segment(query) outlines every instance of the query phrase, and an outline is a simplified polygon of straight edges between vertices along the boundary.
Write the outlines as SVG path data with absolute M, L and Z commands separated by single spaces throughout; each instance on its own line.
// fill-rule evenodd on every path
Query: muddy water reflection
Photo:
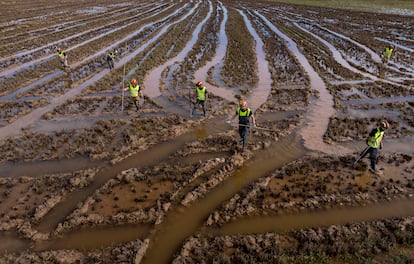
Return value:
M 378 78 L 368 73 L 363 72 L 357 69 L 352 66 L 345 60 L 340 52 L 331 44 L 327 41 L 306 29 L 295 22 L 293 22 L 294 25 L 301 30 L 311 35 L 326 46 L 327 47 L 328 47 L 333 57 L 340 65 L 349 70 L 353 72 L 361 75 L 375 81 L 379 79 Z
M 366 46 L 356 41 L 351 38 L 337 32 L 331 30 L 327 28 L 320 25 L 315 25 L 318 27 L 326 31 L 352 43 L 363 49 L 370 55 L 372 60 L 377 63 L 382 63 L 381 57 L 374 51 L 369 48 Z
M 29 240 L 19 239 L 14 233 L 10 232 L 0 232 L 0 254 L 7 253 L 11 253 L 18 252 L 24 250 L 28 248 L 30 242 Z
M 332 225 L 344 225 L 350 223 L 365 221 L 371 221 L 395 217 L 403 217 L 414 216 L 414 200 L 409 200 L 393 201 L 391 202 L 356 208 L 350 208 L 336 209 L 288 215 L 272 216 L 264 216 L 241 219 L 225 225 L 219 229 L 207 229 L 204 233 L 212 233 L 218 235 L 226 235 L 249 234 L 272 232 L 276 232 L 281 233 L 299 229 L 320 227 Z
M 256 11 L 253 12 L 264 21 L 267 26 L 281 38 L 285 40 L 287 47 L 297 59 L 309 76 L 311 84 L 311 88 L 319 92 L 319 97 L 310 106 L 306 115 L 306 125 L 300 132 L 300 133 L 304 140 L 305 146 L 310 149 L 327 153 L 339 154 L 340 152 L 348 154 L 349 150 L 341 149 L 335 145 L 335 147 L 325 144 L 322 139 L 328 127 L 329 119 L 335 112 L 333 105 L 333 98 L 322 79 L 310 64 L 306 58 L 299 50 L 295 42 L 283 33 L 276 27 L 265 17 Z
M 227 14 L 227 9 L 220 2 L 220 6 L 223 12 L 223 19 L 221 23 L 218 41 L 215 55 L 211 60 L 207 62 L 205 66 L 202 67 L 194 73 L 194 77 L 197 81 L 200 80 L 205 83 L 207 83 L 206 78 L 207 80 L 207 73 L 209 72 L 210 68 L 214 67 L 214 71 L 217 75 L 213 80 L 218 83 L 222 83 L 220 76 L 216 73 L 220 71 L 222 64 L 226 51 L 228 43 L 227 36 L 225 32 L 228 15 Z M 217 87 L 211 84 L 209 84 L 208 90 L 214 94 L 219 96 L 229 101 L 235 100 L 235 94 L 236 94 L 233 90 L 227 89 L 223 87 Z
M 259 152 L 250 164 L 242 168 L 229 178 L 223 182 L 223 184 L 209 192 L 206 197 L 198 201 L 189 208 L 178 208 L 168 214 L 164 223 L 158 227 L 154 235 L 152 244 L 143 260 L 143 263 L 170 263 L 173 255 L 184 241 L 188 237 L 194 234 L 211 213 L 216 209 L 225 201 L 231 198 L 237 193 L 246 185 L 259 178 L 267 175 L 275 169 L 281 167 L 288 162 L 292 161 L 304 155 L 305 151 L 301 145 L 299 137 L 289 136 L 273 144 L 269 149 Z
M 28 114 L 19 118 L 11 124 L 5 127 L 0 128 L 0 139 L 10 136 L 16 135 L 20 133 L 21 129 L 31 125 L 35 122 L 39 120 L 41 116 L 48 112 L 53 110 L 57 106 L 62 104 L 69 99 L 78 95 L 87 87 L 97 82 L 110 72 L 109 69 L 105 69 L 98 72 L 91 78 L 64 94 L 57 97 L 52 100 L 50 104 L 43 107 L 38 108 L 34 110 Z M 121 60 L 115 65 L 115 69 L 120 68 L 127 62 L 131 60 L 136 56 L 159 38 L 170 26 L 179 22 L 183 20 L 187 17 L 194 12 L 198 5 L 190 10 L 187 14 L 182 17 L 177 21 L 164 27 L 158 34 L 149 40 L 133 52 Z
M 65 219 L 65 217 L 75 210 L 80 202 L 84 201 L 109 180 L 114 177 L 119 173 L 130 168 L 141 168 L 145 166 L 152 166 L 167 158 L 175 151 L 188 142 L 195 139 L 193 133 L 189 133 L 181 136 L 177 137 L 172 141 L 160 144 L 157 145 L 145 151 L 136 154 L 129 157 L 113 166 L 107 166 L 97 172 L 97 177 L 95 177 L 93 183 L 83 189 L 79 189 L 67 195 L 65 200 L 54 207 L 41 221 L 35 228 L 42 232 L 51 232 L 61 222 Z
M 160 80 L 162 80 L 161 73 L 168 67 L 175 63 L 181 62 L 185 57 L 191 50 L 195 44 L 198 39 L 199 34 L 202 28 L 211 16 L 213 7 L 211 2 L 209 2 L 210 8 L 208 13 L 201 23 L 198 25 L 192 34 L 192 38 L 190 40 L 183 49 L 178 55 L 172 58 L 162 65 L 156 68 L 149 73 L 145 81 L 146 94 L 152 98 L 157 98 L 162 95 L 159 86 Z M 180 22 L 186 18 L 186 16 L 180 20 L 175 23 Z M 160 100 L 157 102 L 161 103 L 164 102 Z M 190 14 L 188 12 L 187 16 Z
M 249 97 L 249 105 L 253 110 L 257 110 L 261 105 L 265 103 L 270 93 L 271 89 L 272 79 L 269 70 L 269 64 L 266 59 L 266 55 L 263 50 L 264 44 L 260 37 L 258 35 L 254 28 L 252 27 L 251 23 L 245 14 L 239 10 L 238 11 L 243 17 L 245 23 L 250 33 L 254 39 L 256 44 L 255 49 L 258 67 L 258 74 L 259 80 L 257 86 L 253 89 L 252 93 Z
M 19 177 L 21 176 L 38 177 L 50 174 L 55 174 L 60 173 L 71 172 L 84 169 L 103 166 L 106 163 L 103 161 L 92 160 L 88 158 L 76 158 L 78 159 L 65 160 L 61 160 L 39 161 L 35 162 L 15 163 L 8 163 L 0 165 L 0 177 Z

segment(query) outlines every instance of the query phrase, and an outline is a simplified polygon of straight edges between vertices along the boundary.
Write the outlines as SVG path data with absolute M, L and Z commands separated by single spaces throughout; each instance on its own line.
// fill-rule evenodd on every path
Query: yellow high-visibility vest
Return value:
M 197 99 L 201 101 L 204 101 L 206 98 L 205 93 L 206 95 L 206 87 L 201 87 L 203 88 L 196 87 L 197 91 Z
M 129 88 L 131 97 L 138 97 L 138 95 L 140 88 L 138 84 L 135 86 L 134 86 L 131 84 L 129 84 Z
M 381 131 L 378 127 L 374 136 L 370 137 L 367 143 L 370 147 L 374 148 L 378 148 L 380 145 L 384 135 L 384 131 Z

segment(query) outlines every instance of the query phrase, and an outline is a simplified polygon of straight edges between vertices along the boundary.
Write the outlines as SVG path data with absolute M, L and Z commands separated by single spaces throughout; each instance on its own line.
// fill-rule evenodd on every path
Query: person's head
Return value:
M 61 48 L 57 48 L 57 52 L 61 52 L 63 50 Z
M 204 84 L 200 81 L 198 81 L 196 85 L 201 88 L 203 85 Z
M 138 83 L 136 79 L 132 79 L 131 82 L 132 85 L 136 85 Z
M 245 100 L 241 100 L 243 101 L 240 101 L 240 107 L 244 109 L 247 108 L 247 102 Z
M 383 129 L 381 130 L 385 130 L 389 128 L 389 123 L 385 120 L 382 122 L 381 121 L 380 127 Z

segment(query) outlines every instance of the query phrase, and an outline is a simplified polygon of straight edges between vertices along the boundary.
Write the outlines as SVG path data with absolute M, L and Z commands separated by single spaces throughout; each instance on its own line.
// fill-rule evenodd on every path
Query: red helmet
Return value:
M 389 128 L 389 124 L 386 120 L 382 122 L 381 125 L 384 129 L 388 129 Z
M 132 79 L 131 82 L 131 84 L 136 85 L 137 84 L 137 80 L 136 79 Z
M 203 83 L 200 81 L 198 81 L 197 84 L 198 87 L 202 87 Z

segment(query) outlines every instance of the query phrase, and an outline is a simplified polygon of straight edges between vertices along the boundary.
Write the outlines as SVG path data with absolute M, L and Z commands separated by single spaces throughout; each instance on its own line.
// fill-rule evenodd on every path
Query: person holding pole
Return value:
M 138 112 L 140 108 L 139 103 L 139 97 L 143 98 L 143 93 L 136 79 L 132 79 L 128 87 L 124 88 L 124 91 L 130 90 L 130 97 L 132 101 L 136 108 L 137 113 Z
M 238 115 L 239 119 L 239 126 L 238 131 L 241 139 L 242 145 L 242 149 L 244 152 L 247 139 L 247 137 L 249 133 L 250 123 L 250 119 L 252 122 L 254 127 L 256 127 L 256 122 L 255 118 L 251 109 L 247 107 L 247 103 L 245 100 L 241 100 L 243 101 L 240 101 L 240 105 L 237 109 L 235 114 L 232 118 L 231 120 L 234 120 Z
M 392 45 L 389 45 L 389 46 L 385 48 L 383 56 L 385 66 L 387 63 L 388 65 L 388 63 L 390 59 L 393 54 L 395 48 L 394 45 L 390 44 Z
M 114 69 L 114 67 L 115 53 L 118 51 L 112 52 L 114 51 L 110 51 L 107 55 L 106 59 L 107 61 L 108 66 L 110 70 Z
M 370 154 L 370 165 L 369 170 L 373 173 L 379 175 L 383 174 L 382 173 L 382 172 L 376 168 L 377 159 L 378 155 L 378 149 L 382 149 L 383 145 L 382 141 L 385 133 L 385 130 L 389 128 L 389 124 L 387 121 L 383 121 L 380 125 L 372 130 L 369 134 L 369 136 L 367 140 L 366 139 L 367 146 L 356 160 L 353 165 L 353 167 L 355 167 L 358 161 L 362 159 L 368 154 Z

